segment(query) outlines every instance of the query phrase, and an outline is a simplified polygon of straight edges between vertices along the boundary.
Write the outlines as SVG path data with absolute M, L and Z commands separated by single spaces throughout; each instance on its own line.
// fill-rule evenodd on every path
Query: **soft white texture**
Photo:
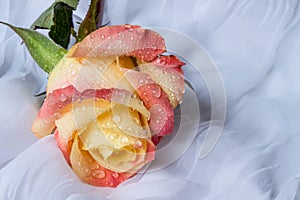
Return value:
M 299 78 L 300 66 L 300 1 L 294 0 L 248 0 L 151 0 L 147 1 L 135 0 L 108 0 L 107 15 L 112 24 L 138 24 L 144 27 L 166 27 L 185 33 L 204 46 L 217 65 L 223 79 L 227 96 L 227 117 L 224 130 L 215 148 L 205 159 L 199 160 L 198 154 L 204 135 L 200 134 L 195 139 L 193 144 L 180 159 L 168 167 L 136 177 L 125 183 L 116 189 L 97 188 L 81 183 L 68 167 L 56 146 L 54 139 L 50 136 L 37 142 L 30 133 L 29 128 L 40 103 L 31 96 L 45 89 L 46 76 L 33 62 L 21 41 L 14 33 L 1 25 L 0 30 L 0 78 L 1 98 L 0 109 L 1 113 L 0 122 L 2 129 L 0 136 L 0 166 L 4 166 L 8 161 L 18 155 L 15 159 L 0 170 L 0 199 L 6 200 L 41 199 L 67 199 L 71 200 L 92 199 L 169 199 L 234 200 L 292 200 L 300 198 L 298 190 L 300 171 L 300 159 L 298 155 L 300 151 L 300 114 L 300 83 Z M 31 0 L 1 0 L 0 19 L 26 28 L 51 2 L 50 0 L 39 1 Z M 210 97 L 200 76 L 190 64 L 185 67 L 186 79 L 190 81 L 198 94 L 202 122 L 198 132 L 205 130 L 210 114 Z M 82 0 L 77 13 L 82 17 L 88 4 L 88 0 Z M 26 148 L 25 152 L 21 153 Z

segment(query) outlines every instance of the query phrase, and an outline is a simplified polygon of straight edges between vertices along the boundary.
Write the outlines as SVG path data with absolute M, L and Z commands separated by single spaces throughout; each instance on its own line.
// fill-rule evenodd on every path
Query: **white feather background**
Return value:
M 299 185 L 300 181 L 300 113 L 300 0 L 294 0 L 151 0 L 147 1 L 135 0 L 107 0 L 106 19 L 113 24 L 122 24 L 126 23 L 137 24 L 143 27 L 161 27 L 170 28 L 186 34 L 204 46 L 216 64 L 223 79 L 226 92 L 227 108 L 226 123 L 220 139 L 211 153 L 203 159 L 198 159 L 198 153 L 204 137 L 203 132 L 206 128 L 210 113 L 210 96 L 202 79 L 189 64 L 184 67 L 186 79 L 190 81 L 197 92 L 201 113 L 201 124 L 198 130 L 198 135 L 191 146 L 182 157 L 168 167 L 138 176 L 114 189 L 93 187 L 80 182 L 66 164 L 52 136 L 37 141 L 30 132 L 29 128 L 39 106 L 39 100 L 31 96 L 45 89 L 46 75 L 32 60 L 18 36 L 4 26 L 0 26 L 0 109 L 1 113 L 0 122 L 2 130 L 0 134 L 0 199 L 7 200 L 48 199 L 67 200 L 130 199 L 175 199 L 208 200 L 296 200 L 300 199 Z M 0 20 L 28 28 L 33 20 L 52 2 L 49 0 L 39 1 L 33 0 L 1 0 Z M 78 16 L 83 17 L 89 1 L 82 0 L 76 12 Z

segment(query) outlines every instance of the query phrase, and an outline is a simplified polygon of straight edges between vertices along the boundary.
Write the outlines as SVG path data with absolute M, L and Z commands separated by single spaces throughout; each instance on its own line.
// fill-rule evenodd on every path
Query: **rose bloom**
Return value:
M 154 159 L 156 145 L 163 136 L 172 132 L 174 124 L 174 115 L 173 110 L 180 102 L 184 92 L 184 79 L 181 67 L 184 63 L 174 56 L 161 55 L 166 51 L 163 37 L 150 30 L 145 30 L 138 26 L 124 25 L 120 26 L 108 26 L 97 30 L 72 47 L 67 54 L 55 67 L 49 77 L 46 98 L 32 126 L 32 131 L 39 137 L 43 137 L 54 132 L 58 145 L 67 161 L 79 178 L 87 183 L 98 186 L 115 187 L 138 172 L 144 165 Z

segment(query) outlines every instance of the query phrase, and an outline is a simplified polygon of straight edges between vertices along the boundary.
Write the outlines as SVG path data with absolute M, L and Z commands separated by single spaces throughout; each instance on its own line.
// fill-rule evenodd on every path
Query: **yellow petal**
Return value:
M 81 92 L 87 89 L 92 89 L 113 88 L 124 89 L 131 92 L 135 92 L 133 88 L 123 76 L 123 73 L 118 69 L 120 68 L 115 61 L 116 57 L 108 57 L 86 58 L 71 58 L 67 55 L 57 64 L 51 73 L 49 77 L 47 88 L 47 93 L 48 93 L 56 89 L 65 87 L 69 85 L 73 85 L 77 90 Z
M 132 147 L 125 147 L 127 148 L 118 149 L 114 149 L 111 155 L 105 158 L 104 159 L 103 152 L 103 148 L 93 149 L 89 150 L 90 153 L 95 160 L 100 164 L 106 168 L 115 171 L 119 173 L 126 172 L 134 172 L 138 170 L 141 166 L 140 164 L 145 163 L 146 147 L 144 148 L 140 148 L 136 149 Z
M 167 67 L 157 66 L 151 63 L 147 64 L 148 63 L 145 63 L 138 66 L 139 70 L 143 73 L 149 75 L 156 83 L 160 85 L 163 90 L 168 96 L 171 104 L 174 109 L 181 101 L 183 96 L 184 90 L 184 78 L 183 74 L 182 74 L 170 67 Z
M 59 119 L 55 121 L 56 126 L 59 132 L 60 137 L 67 141 L 72 137 L 73 132 L 79 129 L 84 129 L 86 125 L 92 121 L 96 120 L 99 115 L 107 111 L 111 108 L 111 104 L 109 101 L 101 99 L 94 101 L 94 99 L 90 99 L 79 102 L 75 102 L 64 109 L 69 112 L 62 115 Z
M 131 57 L 125 56 L 119 56 L 121 57 L 117 57 L 117 65 L 123 68 L 126 68 L 131 69 L 135 68 L 135 65 Z
M 137 111 L 133 110 L 132 110 L 128 107 L 121 104 L 116 104 L 112 109 L 112 122 L 117 125 L 118 128 L 127 135 L 139 138 L 149 138 L 151 137 L 151 133 L 148 128 L 146 128 L 141 125 L 141 121 L 140 116 Z M 147 127 L 148 123 L 146 126 Z

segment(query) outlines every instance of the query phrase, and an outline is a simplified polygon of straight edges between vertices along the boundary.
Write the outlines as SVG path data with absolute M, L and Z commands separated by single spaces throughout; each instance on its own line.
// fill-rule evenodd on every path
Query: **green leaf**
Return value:
M 7 23 L 3 22 L 0 21 L 0 23 L 6 25 L 12 29 L 22 38 L 26 45 L 31 55 L 40 67 L 47 72 L 51 72 L 54 67 L 62 58 L 67 52 L 67 51 L 56 44 L 45 36 L 38 32 L 30 29 L 20 28 L 21 27 L 16 27 Z
M 97 25 L 98 21 L 102 20 L 103 5 L 103 1 L 101 0 L 91 0 L 91 3 L 88 11 L 86 15 L 79 28 L 77 37 L 76 42 L 80 42 L 81 41 L 89 34 L 97 29 Z
M 79 2 L 79 0 L 56 0 L 53 4 L 40 15 L 31 26 L 30 28 L 33 29 L 39 29 L 37 28 L 44 29 L 50 29 L 53 24 L 54 24 L 53 20 L 54 16 L 54 9 L 56 4 L 61 2 L 66 4 L 75 10 L 76 10 L 77 6 Z
M 73 30 L 72 9 L 68 4 L 62 3 L 60 2 L 55 5 L 54 10 L 54 17 L 53 21 L 54 23 L 51 27 L 49 34 L 50 37 L 53 41 L 66 49 L 67 49 L 70 39 L 71 31 Z

